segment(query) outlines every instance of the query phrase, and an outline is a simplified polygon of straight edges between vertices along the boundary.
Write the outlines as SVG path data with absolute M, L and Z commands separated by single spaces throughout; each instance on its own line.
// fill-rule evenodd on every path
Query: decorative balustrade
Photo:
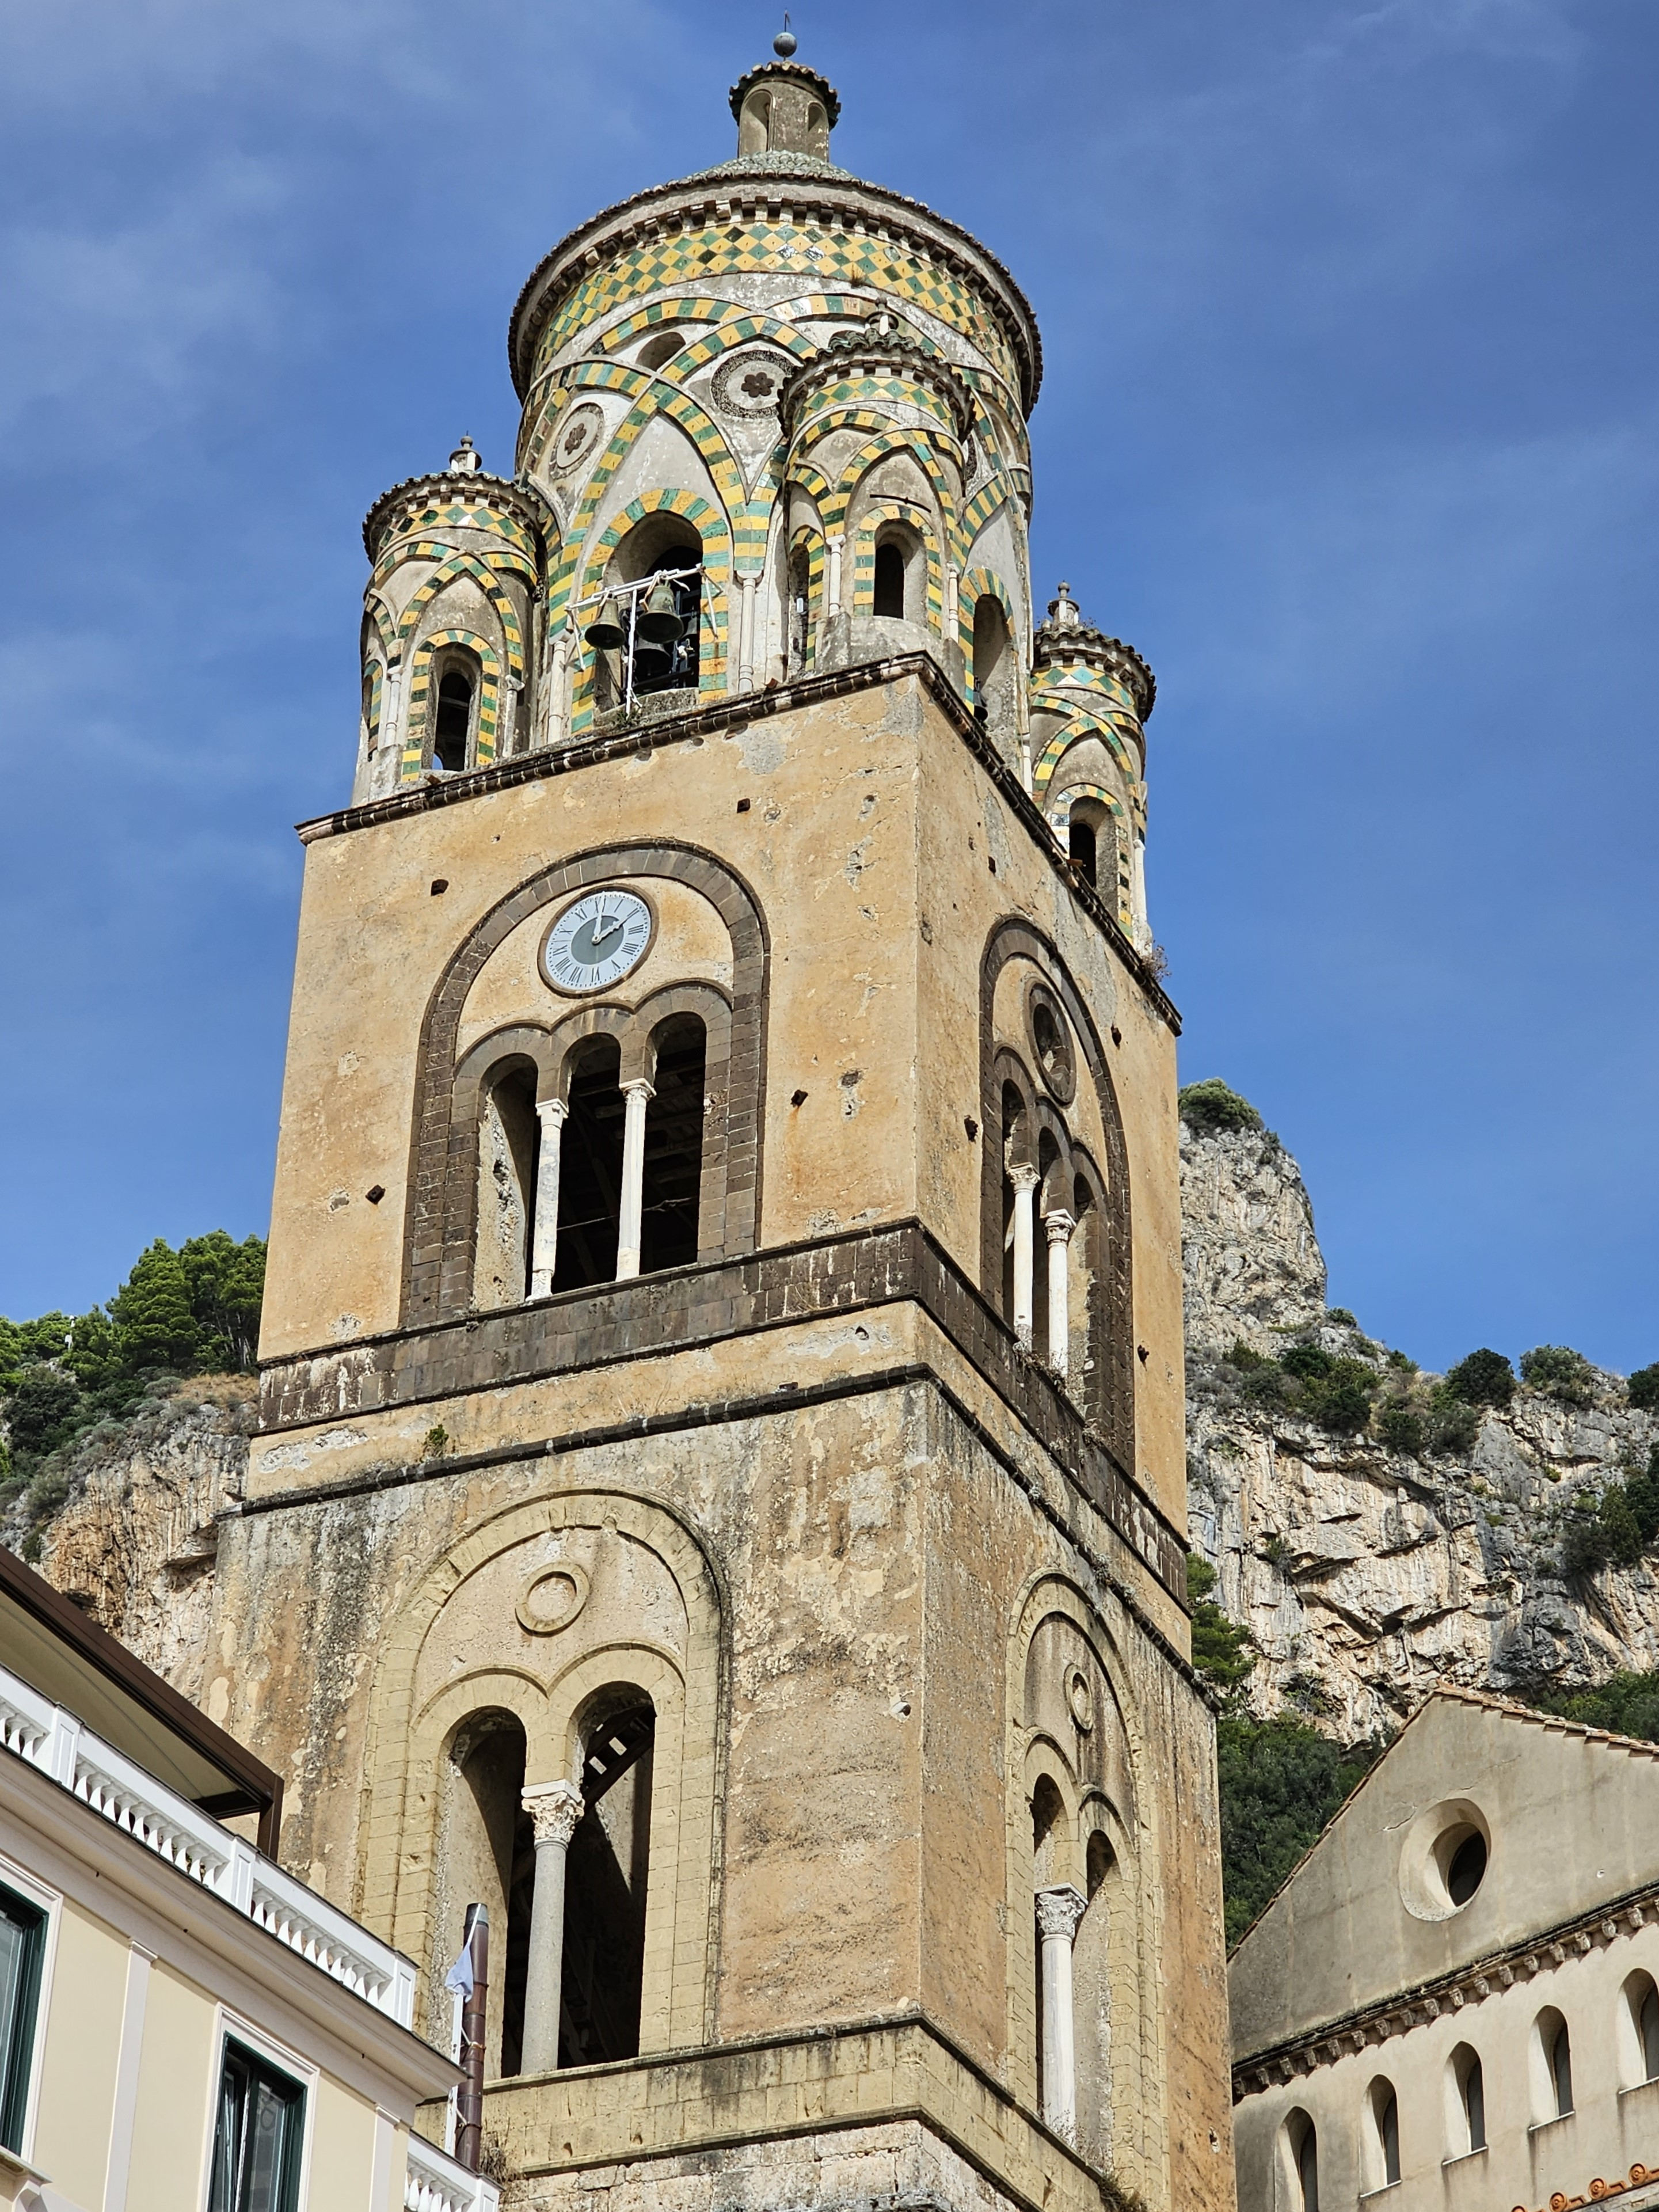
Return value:
M 411 2132 L 408 2139 L 408 2167 L 404 2201 L 404 2212 L 497 2212 L 500 2194 L 495 2184 L 468 2171 L 423 2138 Z
M 234 1907 L 378 2010 L 408 2028 L 413 2019 L 416 1971 L 413 1964 L 199 1809 L 86 1729 L 76 1717 L 0 1667 L 0 1744 L 60 1784 L 112 1825 Z M 474 2198 L 455 2200 L 471 2209 Z

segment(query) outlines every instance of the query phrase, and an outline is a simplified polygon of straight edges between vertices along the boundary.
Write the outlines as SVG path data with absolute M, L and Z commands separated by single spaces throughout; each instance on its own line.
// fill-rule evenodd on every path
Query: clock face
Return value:
M 652 937 L 652 912 L 643 900 L 628 890 L 611 889 L 587 892 L 565 908 L 548 933 L 543 945 L 542 965 L 545 980 L 561 993 L 585 994 L 609 988 L 627 975 L 641 960 Z

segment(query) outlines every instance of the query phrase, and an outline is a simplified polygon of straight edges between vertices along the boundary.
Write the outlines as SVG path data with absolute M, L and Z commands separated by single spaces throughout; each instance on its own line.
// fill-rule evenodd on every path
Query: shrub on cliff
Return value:
M 1595 1372 L 1584 1355 L 1569 1347 L 1547 1345 L 1535 1347 L 1521 1355 L 1520 1371 L 1522 1381 L 1537 1392 L 1568 1403 L 1588 1404 L 1594 1401 Z
M 1659 1671 L 1617 1673 L 1595 1689 L 1565 1697 L 1546 1686 L 1532 1692 L 1528 1700 L 1544 1710 L 1583 1724 L 1642 1740 L 1659 1742 Z
M 1570 1522 L 1561 1540 L 1562 1570 L 1570 1579 L 1584 1580 L 1608 1565 L 1631 1566 L 1653 1550 L 1659 1535 L 1659 1446 L 1653 1448 L 1646 1470 L 1608 1485 L 1592 1512 L 1581 1513 Z
M 1628 1378 L 1627 1389 L 1628 1402 L 1633 1408 L 1650 1411 L 1659 1409 L 1659 1364 L 1653 1364 L 1637 1370 Z
M 1249 1130 L 1261 1131 L 1265 1127 L 1260 1112 L 1218 1079 L 1206 1079 L 1182 1087 L 1178 1093 L 1179 1118 L 1200 1136 Z
M 1517 1385 L 1510 1358 L 1487 1347 L 1474 1352 L 1446 1373 L 1443 1385 L 1451 1398 L 1472 1407 L 1507 1407 Z
M 1191 1613 L 1194 1665 L 1231 1710 L 1242 1710 L 1243 1692 L 1254 1670 L 1255 1654 L 1247 1632 L 1236 1626 L 1211 1596 L 1218 1579 L 1215 1569 L 1196 1553 L 1189 1554 L 1187 1565 L 1188 1592 Z

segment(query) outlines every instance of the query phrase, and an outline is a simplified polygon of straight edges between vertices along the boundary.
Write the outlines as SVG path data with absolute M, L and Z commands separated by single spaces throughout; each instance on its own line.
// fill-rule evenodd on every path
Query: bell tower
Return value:
M 732 90 L 736 158 L 593 216 L 531 275 L 508 333 L 523 420 L 511 469 L 492 471 L 470 443 L 370 509 L 362 714 L 352 803 L 302 827 L 306 866 L 264 1310 L 261 1430 L 219 1553 L 211 1710 L 286 1777 L 288 1849 L 304 1875 L 417 1961 L 426 2032 L 448 2045 L 444 1972 L 479 1901 L 493 1929 L 483 2136 L 512 2208 L 933 2203 L 959 2212 L 1231 2204 L 1226 2028 L 1212 1723 L 1188 1662 L 1174 1012 L 1149 964 L 1142 866 L 1150 671 L 1060 588 L 1034 626 L 1027 541 L 1038 331 L 1007 270 L 952 221 L 835 165 L 837 94 L 786 42 Z

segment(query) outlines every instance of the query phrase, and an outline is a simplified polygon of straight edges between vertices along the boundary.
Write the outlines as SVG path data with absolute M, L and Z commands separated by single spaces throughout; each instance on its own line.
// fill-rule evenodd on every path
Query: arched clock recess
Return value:
M 542 978 L 555 992 L 574 997 L 606 990 L 621 982 L 646 960 L 656 928 L 656 917 L 650 902 L 635 892 L 615 885 L 584 892 L 561 911 L 544 933 L 539 962 Z

